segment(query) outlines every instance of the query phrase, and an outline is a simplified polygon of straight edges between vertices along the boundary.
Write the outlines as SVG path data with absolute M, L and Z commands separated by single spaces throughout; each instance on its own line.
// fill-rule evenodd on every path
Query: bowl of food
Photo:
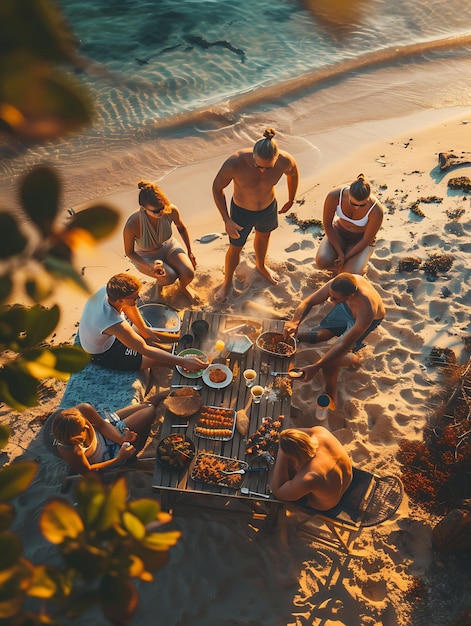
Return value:
M 286 338 L 282 333 L 270 332 L 264 332 L 257 338 L 256 343 L 257 347 L 263 352 L 270 355 L 278 357 L 291 357 L 296 351 L 296 340 L 290 337 Z
M 203 362 L 207 362 L 207 357 L 204 352 L 198 349 L 194 348 L 188 348 L 179 352 L 177 356 L 187 358 L 192 357 L 196 357 L 200 358 Z M 187 378 L 198 378 L 202 376 L 204 368 L 195 372 L 190 372 L 186 370 L 181 366 L 175 365 L 177 371 L 183 376 Z
M 161 440 L 157 447 L 157 458 L 161 465 L 168 469 L 183 469 L 189 465 L 195 455 L 195 445 L 193 441 L 184 435 L 176 433 L 172 433 Z
M 203 373 L 203 382 L 210 387 L 217 389 L 223 388 L 229 385 L 233 379 L 233 375 L 231 370 L 225 365 L 217 363 L 212 363 L 214 364 L 209 365 Z
M 174 389 L 164 401 L 164 405 L 173 415 L 184 418 L 193 416 L 201 407 L 202 401 L 199 391 L 190 387 L 181 387 L 183 388 Z

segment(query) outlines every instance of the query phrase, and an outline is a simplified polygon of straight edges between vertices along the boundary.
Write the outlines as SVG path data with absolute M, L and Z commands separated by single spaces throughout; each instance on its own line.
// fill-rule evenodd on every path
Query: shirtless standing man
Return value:
M 305 374 L 303 381 L 310 381 L 318 371 L 322 368 L 326 385 L 325 391 L 335 402 L 337 391 L 337 381 L 340 367 L 344 365 L 359 364 L 361 359 L 354 354 L 364 346 L 363 339 L 381 323 L 385 315 L 385 307 L 379 294 L 367 279 L 357 274 L 341 273 L 305 299 L 297 308 L 291 321 L 285 323 L 284 330 L 285 336 L 297 336 L 298 340 L 313 344 L 328 340 L 335 336 L 340 337 L 324 355 L 313 364 L 300 368 Z M 336 304 L 321 322 L 318 328 L 298 333 L 299 325 L 313 307 L 329 300 Z
M 336 437 L 325 428 L 320 426 L 309 428 L 291 428 L 281 432 L 277 456 L 271 479 L 271 488 L 275 496 L 280 500 L 296 502 L 301 505 L 325 511 L 337 505 L 351 483 L 353 474 L 352 462 L 345 449 Z
M 215 294 L 215 300 L 221 303 L 225 302 L 232 285 L 233 276 L 240 259 L 241 251 L 251 231 L 255 226 L 254 248 L 257 269 L 271 284 L 277 284 L 280 277 L 268 269 L 265 264 L 270 234 L 278 225 L 277 213 L 286 213 L 292 206 L 296 195 L 299 177 L 296 162 L 288 152 L 280 151 L 274 138 L 276 130 L 268 128 L 252 149 L 248 148 L 239 151 L 225 161 L 215 178 L 213 184 L 213 196 L 217 207 L 225 223 L 225 227 L 230 243 L 225 259 L 225 276 L 224 281 Z M 287 178 L 289 200 L 278 212 L 274 188 L 284 173 Z M 229 185 L 233 180 L 233 196 L 229 215 L 224 189 Z

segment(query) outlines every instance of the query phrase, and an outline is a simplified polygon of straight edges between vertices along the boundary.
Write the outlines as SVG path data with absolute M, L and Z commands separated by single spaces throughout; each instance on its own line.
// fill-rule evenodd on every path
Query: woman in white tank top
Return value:
M 337 273 L 345 272 L 363 275 L 366 271 L 367 265 L 374 249 L 375 238 L 383 219 L 384 208 L 378 200 L 371 197 L 371 188 L 363 174 L 359 174 L 356 180 L 349 186 L 336 188 L 327 195 L 324 205 L 323 220 L 325 236 L 320 245 L 316 257 L 317 268 L 333 270 Z

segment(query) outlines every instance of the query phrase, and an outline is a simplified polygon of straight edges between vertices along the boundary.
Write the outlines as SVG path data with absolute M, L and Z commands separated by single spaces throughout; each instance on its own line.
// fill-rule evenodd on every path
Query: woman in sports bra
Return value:
M 82 403 L 72 408 L 59 410 L 53 418 L 51 430 L 54 445 L 59 455 L 69 466 L 73 470 L 81 474 L 86 474 L 92 471 L 100 470 L 115 465 L 120 465 L 137 454 L 144 446 L 155 418 L 155 406 L 150 403 L 144 403 L 132 405 L 114 412 L 103 411 L 103 416 L 96 411 L 94 407 L 87 403 Z
M 316 263 L 319 269 L 335 270 L 336 273 L 346 272 L 361 275 L 365 273 L 369 259 L 373 253 L 376 235 L 382 223 L 384 208 L 378 200 L 371 197 L 371 188 L 363 174 L 359 174 L 354 182 L 349 186 L 337 188 L 330 192 L 325 199 L 323 215 L 323 221 L 325 236 L 320 245 L 316 257 Z
M 140 272 L 155 279 L 156 296 L 160 296 L 160 287 L 172 284 L 178 279 L 180 291 L 193 303 L 197 303 L 197 297 L 187 289 L 194 277 L 194 271 L 196 267 L 196 259 L 192 252 L 188 230 L 180 215 L 178 208 L 170 202 L 159 186 L 143 180 L 138 182 L 139 194 L 139 210 L 131 215 L 126 222 L 123 233 L 125 254 Z M 186 247 L 186 252 L 172 234 L 172 224 L 175 225 Z

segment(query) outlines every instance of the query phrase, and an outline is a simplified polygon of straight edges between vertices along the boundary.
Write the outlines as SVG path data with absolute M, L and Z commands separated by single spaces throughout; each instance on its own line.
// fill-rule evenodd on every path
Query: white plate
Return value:
M 219 389 L 223 388 L 227 386 L 232 382 L 233 376 L 232 372 L 226 365 L 220 364 L 211 364 L 204 370 L 202 378 L 205 384 L 212 388 Z M 215 369 L 220 369 L 224 371 L 227 376 L 225 380 L 219 383 L 212 382 L 209 376 L 210 372 Z

